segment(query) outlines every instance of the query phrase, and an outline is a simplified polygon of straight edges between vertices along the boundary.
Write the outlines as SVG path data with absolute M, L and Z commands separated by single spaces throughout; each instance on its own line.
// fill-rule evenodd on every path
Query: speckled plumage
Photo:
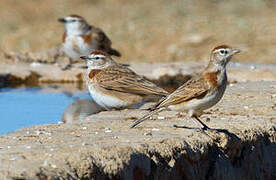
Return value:
M 217 104 L 222 97 L 225 91 L 227 83 L 226 66 L 229 61 L 233 55 L 240 51 L 225 45 L 220 46 L 216 47 L 212 50 L 211 55 L 210 61 L 208 67 L 198 76 L 191 79 L 176 90 L 172 93 L 160 100 L 155 106 L 151 113 L 138 120 L 131 125 L 131 129 L 132 128 L 147 119 L 152 115 L 166 109 L 178 111 L 185 111 L 189 113 L 190 117 L 194 118 L 202 125 L 204 129 L 209 128 L 197 118 L 204 110 L 209 108 Z
M 94 100 L 101 106 L 107 109 L 120 109 L 130 107 L 137 105 L 141 105 L 148 97 L 154 96 L 160 98 L 165 96 L 169 93 L 136 73 L 130 69 L 126 67 L 116 63 L 111 57 L 104 53 L 95 51 L 88 56 L 83 58 L 87 60 L 88 69 L 86 79 L 87 85 L 91 95 Z M 91 59 L 90 61 L 89 56 Z

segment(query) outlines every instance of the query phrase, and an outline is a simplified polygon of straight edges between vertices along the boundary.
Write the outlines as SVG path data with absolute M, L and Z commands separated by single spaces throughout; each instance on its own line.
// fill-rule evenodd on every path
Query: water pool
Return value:
M 24 88 L 16 89 L 8 88 L 0 89 L 0 120 L 1 124 L 0 129 L 0 134 L 3 134 L 11 132 L 23 127 L 32 126 L 30 125 L 49 124 L 56 123 L 60 122 L 62 118 L 62 114 L 69 104 L 73 103 L 77 99 L 91 99 L 87 91 L 83 90 L 77 91 L 71 94 L 65 93 L 61 91 L 55 91 L 48 87 L 46 88 Z

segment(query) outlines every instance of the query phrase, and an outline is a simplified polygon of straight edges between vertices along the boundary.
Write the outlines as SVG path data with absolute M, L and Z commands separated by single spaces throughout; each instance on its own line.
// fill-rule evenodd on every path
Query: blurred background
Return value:
M 221 44 L 228 44 L 232 46 L 239 47 L 244 51 L 236 60 L 246 62 L 252 61 L 259 62 L 269 62 L 276 63 L 276 1 L 272 0 L 175 0 L 82 0 L 75 1 L 71 0 L 30 0 L 26 1 L 16 0 L 1 0 L 0 13 L 1 20 L 0 37 L 0 51 L 27 51 L 36 52 L 43 51 L 52 47 L 60 45 L 62 35 L 64 30 L 63 25 L 58 22 L 57 19 L 71 14 L 78 14 L 86 18 L 90 24 L 99 27 L 104 30 L 113 42 L 113 47 L 122 52 L 122 56 L 118 61 L 125 62 L 129 61 L 152 62 L 160 62 L 194 60 L 198 61 L 208 59 L 210 51 L 214 46 Z

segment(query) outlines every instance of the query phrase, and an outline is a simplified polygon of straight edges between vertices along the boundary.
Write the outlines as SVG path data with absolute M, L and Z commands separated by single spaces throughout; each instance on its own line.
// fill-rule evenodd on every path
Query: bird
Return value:
M 91 51 L 95 50 L 99 50 L 103 51 L 108 54 L 120 57 L 121 56 L 120 52 L 116 50 L 111 47 L 112 43 L 111 41 L 104 32 L 100 28 L 89 25 L 85 19 L 81 16 L 74 14 L 72 14 L 68 16 L 63 18 L 59 18 L 58 21 L 64 24 L 65 30 L 65 31 L 62 37 L 62 41 L 63 49 L 62 49 L 67 56 L 73 60 L 79 60 L 80 55 L 81 56 L 88 55 Z
M 118 63 L 109 55 L 102 51 L 96 50 L 91 52 L 88 56 L 81 56 L 80 58 L 85 60 L 88 68 L 85 77 L 86 84 L 91 96 L 95 102 L 106 110 L 120 109 L 127 108 L 138 108 L 146 102 L 151 101 L 158 101 L 161 97 L 165 97 L 169 93 L 151 82 L 144 77 L 137 74 L 129 68 Z
M 231 59 L 233 55 L 234 55 L 240 52 L 240 50 L 231 47 L 227 45 L 221 45 L 214 48 L 211 52 L 209 63 L 202 73 L 192 78 L 170 94 L 163 98 L 157 103 L 154 106 L 148 114 L 134 122 L 129 128 L 133 128 L 153 115 L 158 113 L 164 110 L 171 110 L 181 112 L 187 112 L 190 117 L 200 126 L 200 130 L 204 130 L 211 129 L 198 118 L 202 115 L 204 110 L 210 108 L 219 102 L 223 96 L 227 85 L 227 79 L 226 66 Z M 176 124 L 175 127 L 179 127 Z

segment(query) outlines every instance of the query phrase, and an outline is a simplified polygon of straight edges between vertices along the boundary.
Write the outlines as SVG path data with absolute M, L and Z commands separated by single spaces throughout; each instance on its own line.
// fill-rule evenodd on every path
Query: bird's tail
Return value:
M 146 120 L 155 114 L 156 114 L 164 110 L 165 109 L 163 106 L 162 108 L 156 109 L 151 111 L 151 112 L 140 119 L 134 122 L 130 127 L 131 128 L 133 128 L 142 122 Z
M 109 53 L 112 57 L 112 55 L 119 57 L 121 57 L 121 53 L 118 51 L 114 49 L 110 48 L 108 51 L 108 55 Z

